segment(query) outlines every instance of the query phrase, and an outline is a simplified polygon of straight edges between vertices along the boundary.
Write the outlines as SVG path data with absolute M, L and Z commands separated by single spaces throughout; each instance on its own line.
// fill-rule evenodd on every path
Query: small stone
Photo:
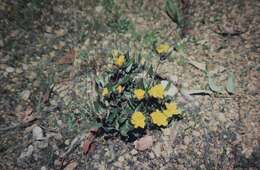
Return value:
M 45 27 L 46 31 L 46 32 L 51 33 L 52 31 L 52 27 L 48 26 Z
M 11 73 L 15 71 L 16 70 L 12 67 L 7 67 L 6 70 L 6 72 Z
M 96 12 L 99 13 L 103 10 L 103 7 L 101 6 L 97 6 L 95 9 Z
M 46 170 L 48 169 L 44 166 L 40 168 L 42 169 L 40 170 Z
M 79 164 L 75 161 L 74 161 L 70 163 L 63 169 L 66 170 L 75 170 L 78 165 Z
M 154 153 L 152 152 L 150 152 L 149 155 L 151 159 L 154 159 L 155 157 Z
M 28 70 L 28 65 L 24 64 L 22 64 L 23 71 L 24 70 Z
M 122 157 L 119 157 L 118 161 L 123 162 L 124 161 L 124 157 L 120 156 Z
M 63 124 L 62 120 L 58 120 L 57 123 L 61 128 L 63 125 Z
M 43 131 L 39 126 L 35 126 L 33 129 L 33 139 L 36 140 L 42 140 L 43 138 Z
M 23 70 L 19 68 L 17 68 L 16 70 L 16 74 L 17 73 L 19 74 L 23 72 Z
M 54 166 L 58 167 L 59 166 L 60 166 L 62 162 L 58 159 L 57 158 L 54 162 Z
M 23 100 L 27 101 L 29 99 L 30 95 L 30 91 L 28 90 L 24 90 L 20 95 Z
M 65 30 L 63 29 L 58 30 L 54 31 L 57 36 L 60 37 L 64 36 L 65 34 Z
M 138 153 L 139 152 L 135 149 L 133 149 L 130 153 L 133 155 L 137 155 Z
M 70 140 L 68 139 L 66 140 L 65 141 L 64 143 L 67 145 L 70 145 Z
M 187 145 L 191 142 L 192 139 L 190 138 L 192 137 L 186 136 L 184 138 L 184 144 Z
M 161 149 L 161 145 L 158 143 L 152 148 L 154 149 L 152 149 L 156 156 L 159 157 L 160 157 L 161 153 L 162 153 Z
M 31 80 L 32 80 L 36 79 L 37 75 L 35 72 L 30 72 L 30 73 L 27 77 Z

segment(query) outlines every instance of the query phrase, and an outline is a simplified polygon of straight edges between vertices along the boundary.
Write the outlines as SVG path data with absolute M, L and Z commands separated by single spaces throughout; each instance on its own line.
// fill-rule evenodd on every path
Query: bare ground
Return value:
M 259 144 L 260 134 L 259 99 L 260 70 L 259 57 L 260 31 L 259 2 L 253 0 L 227 1 L 204 0 L 200 1 L 191 0 L 183 6 L 184 15 L 188 25 L 185 29 L 185 38 L 180 38 L 176 32 L 176 25 L 164 12 L 163 1 L 152 0 L 130 1 L 117 0 L 114 4 L 107 1 L 75 1 L 71 2 L 62 0 L 46 1 L 42 4 L 26 3 L 18 1 L 4 1 L 0 5 L 0 92 L 1 96 L 0 101 L 0 144 L 0 169 L 64 169 L 142 169 L 260 169 L 260 160 Z M 204 63 L 217 72 L 216 82 L 223 85 L 226 81 L 228 72 L 234 72 L 236 83 L 236 91 L 234 95 L 226 94 L 197 95 L 192 97 L 189 103 L 184 106 L 186 111 L 183 119 L 174 122 L 167 128 L 158 131 L 146 132 L 155 138 L 155 142 L 151 149 L 143 152 L 136 151 L 132 142 L 126 142 L 117 137 L 108 135 L 98 136 L 95 140 L 94 147 L 87 155 L 83 155 L 81 146 L 77 147 L 62 160 L 58 158 L 66 151 L 77 135 L 86 133 L 90 127 L 89 117 L 81 114 L 85 103 L 93 98 L 93 80 L 95 75 L 100 73 L 109 62 L 107 57 L 113 48 L 142 50 L 149 61 L 153 62 L 159 59 L 151 55 L 152 44 L 155 40 L 159 42 L 178 43 L 178 48 L 170 59 L 162 64 L 159 69 L 160 73 L 169 76 L 176 76 L 184 89 L 189 90 L 209 90 L 207 77 L 204 72 L 189 64 L 190 60 Z M 33 136 L 33 130 L 37 126 L 42 129 L 44 137 L 40 143 L 35 143 Z M 76 58 L 66 64 L 61 64 L 61 59 L 72 49 L 76 50 Z M 25 114 L 30 121 L 23 120 Z

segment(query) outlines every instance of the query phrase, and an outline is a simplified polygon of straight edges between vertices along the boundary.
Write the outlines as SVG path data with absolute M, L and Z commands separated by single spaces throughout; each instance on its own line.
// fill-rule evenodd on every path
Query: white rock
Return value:
M 44 139 L 43 135 L 43 131 L 39 126 L 35 126 L 33 129 L 33 139 L 36 140 L 40 140 Z
M 96 12 L 99 13 L 103 10 L 103 7 L 101 6 L 97 6 L 95 9 Z
M 16 70 L 12 67 L 7 67 L 6 70 L 6 72 L 11 73 L 15 71 Z
M 137 155 L 138 153 L 139 152 L 135 149 L 134 148 L 131 152 L 132 155 Z
M 40 170 L 46 170 L 48 169 L 44 166 L 40 168 L 42 169 Z
M 4 44 L 3 40 L 0 40 L 0 47 L 4 47 Z
M 17 73 L 19 74 L 23 72 L 23 70 L 19 68 L 17 68 L 16 70 L 16 74 Z
M 28 70 L 28 65 L 24 64 L 22 64 L 23 71 L 24 70 Z
M 27 101 L 29 99 L 30 95 L 30 91 L 28 90 L 24 90 L 20 95 L 23 100 Z

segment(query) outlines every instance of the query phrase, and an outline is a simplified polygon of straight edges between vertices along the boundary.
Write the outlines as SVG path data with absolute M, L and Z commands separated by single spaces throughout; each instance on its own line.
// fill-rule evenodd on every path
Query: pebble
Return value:
M 15 71 L 16 70 L 12 67 L 7 67 L 6 70 L 6 72 L 11 73 Z
M 103 10 L 103 7 L 101 6 L 97 6 L 95 9 L 96 12 L 99 13 Z
M 68 139 L 66 140 L 65 141 L 64 143 L 67 145 L 70 145 L 70 140 Z
M 28 65 L 24 64 L 22 64 L 23 71 L 24 70 L 28 70 Z
M 130 153 L 133 155 L 137 155 L 138 153 L 139 152 L 135 149 L 133 149 Z
M 154 153 L 152 152 L 150 152 L 149 155 L 151 159 L 154 159 L 155 157 Z
M 19 74 L 23 72 L 23 70 L 19 68 L 17 68 L 16 70 L 16 74 L 17 73 Z
M 40 168 L 42 169 L 40 170 L 46 170 L 48 169 L 44 166 Z
M 33 129 L 33 139 L 36 140 L 42 140 L 43 138 L 43 131 L 39 126 L 35 126 Z
M 119 157 L 118 161 L 123 162 L 124 161 L 124 157 L 122 156 L 120 157 Z
M 30 95 L 31 92 L 28 90 L 24 90 L 20 95 L 23 100 L 27 101 L 29 99 Z

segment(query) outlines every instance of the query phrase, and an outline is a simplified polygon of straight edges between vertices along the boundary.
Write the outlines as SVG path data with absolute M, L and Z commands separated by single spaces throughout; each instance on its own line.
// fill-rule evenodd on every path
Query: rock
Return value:
M 36 148 L 43 149 L 47 147 L 48 147 L 48 138 L 45 138 L 43 135 L 43 131 L 39 126 L 35 126 L 32 131 L 33 131 L 33 137 L 34 141 L 33 143 Z
M 6 70 L 7 73 L 11 73 L 15 71 L 16 70 L 12 67 L 7 67 Z
M 67 141 L 66 139 L 64 143 L 67 145 L 71 144 L 70 143 L 70 140 L 68 138 Z
M 17 74 L 19 74 L 23 72 L 24 71 L 20 68 L 17 68 L 16 71 Z
M 154 153 L 152 152 L 150 152 L 149 155 L 151 159 L 154 159 L 155 157 Z
M 30 95 L 30 91 L 28 90 L 24 90 L 20 95 L 23 100 L 27 101 L 29 99 Z
M 124 157 L 122 156 L 121 155 L 118 159 L 118 161 L 123 162 L 124 161 Z
M 172 96 L 170 97 L 175 97 L 178 92 L 178 91 L 177 87 L 172 84 L 171 84 L 168 90 L 166 92 L 165 90 L 165 95 Z M 161 84 L 165 87 L 163 88 L 166 88 L 168 84 L 169 83 L 171 82 L 164 80 L 162 82 L 161 80 Z
M 148 149 L 151 148 L 152 144 L 153 146 L 153 142 L 154 140 L 152 136 L 147 136 L 149 135 L 145 136 L 134 142 L 135 148 L 136 149 L 140 151 L 143 151 Z
M 28 65 L 24 64 L 22 64 L 23 71 L 24 70 L 28 70 Z
M 161 152 L 161 146 L 158 142 L 152 149 L 156 156 L 158 157 L 162 156 L 161 155 L 162 150 Z
M 98 13 L 102 12 L 103 8 L 102 6 L 97 6 L 95 9 L 96 12 Z
M 54 31 L 56 35 L 56 36 L 60 37 L 64 36 L 66 31 L 63 29 L 59 29 L 61 30 L 56 30 Z
M 70 163 L 63 169 L 66 170 L 75 170 L 78 165 L 79 164 L 75 161 L 74 161 Z
M 47 26 L 46 25 L 45 29 L 47 33 L 51 33 L 53 31 L 52 28 L 53 27 Z
M 36 79 L 37 75 L 35 72 L 31 72 L 26 76 L 31 80 L 32 80 Z
M 48 169 L 44 166 L 40 168 L 42 169 L 40 170 L 46 170 Z
M 23 167 L 27 167 L 30 161 L 30 159 L 32 156 L 34 149 L 33 145 L 31 145 L 23 151 L 20 155 L 17 160 L 18 165 Z
M 187 145 L 192 141 L 192 138 L 188 136 L 185 136 L 184 139 L 184 144 Z
M 33 139 L 36 140 L 40 140 L 44 139 L 43 135 L 43 131 L 39 126 L 35 126 L 33 129 Z
M 135 149 L 133 149 L 130 153 L 133 155 L 137 155 L 138 153 L 139 152 Z
M 173 84 L 178 85 L 179 83 L 178 77 L 175 75 L 171 75 L 173 76 L 169 76 L 169 80 L 172 81 Z

